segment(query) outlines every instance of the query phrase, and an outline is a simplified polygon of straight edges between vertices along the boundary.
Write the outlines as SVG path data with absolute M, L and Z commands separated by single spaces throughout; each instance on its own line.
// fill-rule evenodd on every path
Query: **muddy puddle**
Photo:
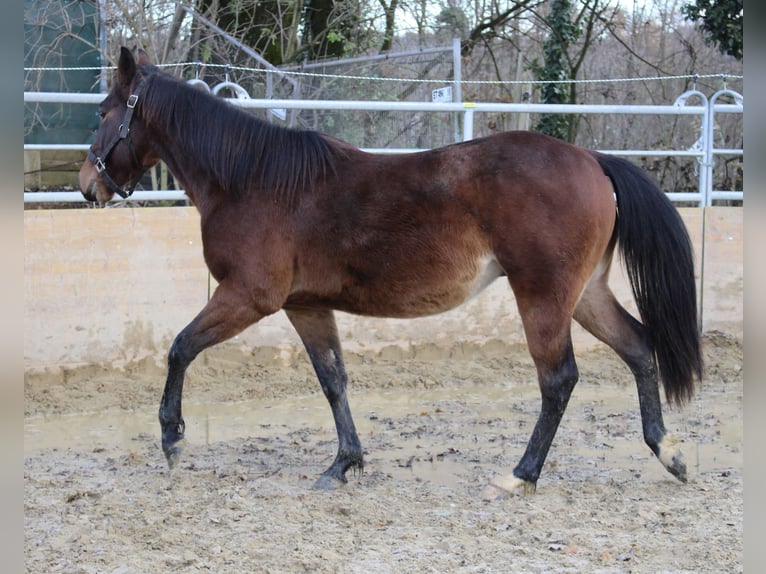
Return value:
M 426 425 L 439 415 L 449 425 L 449 411 L 459 405 L 459 417 L 471 417 L 480 422 L 523 417 L 516 438 L 525 440 L 536 417 L 537 387 L 533 385 L 473 386 L 469 389 L 453 388 L 378 392 L 366 389 L 349 399 L 360 437 L 374 435 L 382 427 L 381 419 L 412 419 Z M 248 438 L 268 439 L 307 428 L 327 442 L 335 439 L 335 433 L 328 404 L 321 394 L 285 398 L 275 401 L 254 400 L 226 403 L 190 403 L 183 406 L 188 440 L 198 446 Z M 596 444 L 588 445 L 586 440 L 577 448 L 580 453 L 604 466 L 618 467 L 624 459 L 649 460 L 651 456 L 640 441 L 640 421 L 636 417 L 638 404 L 632 388 L 585 384 L 577 388 L 562 424 L 568 431 L 586 437 L 597 434 L 595 421 L 604 420 L 610 434 L 601 436 Z M 137 440 L 160 436 L 155 408 L 129 412 L 119 411 L 30 417 L 25 421 L 24 438 L 25 452 L 30 453 L 43 449 L 106 448 L 131 449 Z M 412 437 L 403 432 L 394 453 L 376 452 L 374 458 L 396 474 L 445 483 L 465 469 L 458 468 L 461 463 L 440 457 L 422 461 L 420 450 L 437 451 L 439 444 L 425 444 L 421 433 L 415 432 Z M 693 435 L 686 437 L 685 455 L 688 467 L 697 473 L 740 466 L 742 462 L 742 423 L 737 417 L 715 419 L 717 441 L 699 441 Z M 668 427 L 684 436 L 688 434 L 687 411 L 681 416 L 671 412 L 666 415 Z M 740 407 L 738 395 L 726 396 L 730 404 L 718 406 L 735 410 Z M 397 465 L 394 457 L 409 450 L 411 458 L 406 465 Z M 448 448 L 468 451 L 475 445 L 453 441 Z M 698 403 L 692 408 L 694 421 L 703 416 Z M 627 416 L 635 427 L 629 429 L 621 420 Z

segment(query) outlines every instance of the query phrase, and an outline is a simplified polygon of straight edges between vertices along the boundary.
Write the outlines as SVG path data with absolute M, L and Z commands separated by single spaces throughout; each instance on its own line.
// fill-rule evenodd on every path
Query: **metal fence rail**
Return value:
M 474 138 L 474 119 L 476 114 L 489 113 L 603 114 L 699 116 L 700 123 L 700 138 L 690 149 L 657 150 L 598 150 L 607 153 L 624 156 L 695 157 L 700 165 L 698 190 L 694 192 L 667 192 L 671 201 L 695 202 L 700 206 L 712 205 L 713 200 L 743 200 L 743 192 L 736 190 L 713 190 L 714 155 L 743 156 L 743 149 L 716 148 L 714 138 L 715 114 L 722 113 L 744 114 L 743 96 L 730 90 L 720 90 L 709 98 L 700 92 L 693 90 L 680 95 L 672 105 L 601 105 L 510 103 L 457 102 L 453 103 L 313 100 L 229 98 L 230 103 L 249 109 L 273 110 L 279 113 L 285 110 L 326 110 L 383 111 L 403 114 L 409 112 L 452 113 L 461 119 L 462 133 L 457 135 L 464 141 Z M 99 104 L 104 94 L 80 93 L 24 92 L 24 102 Z M 85 200 L 79 192 L 24 192 L 24 202 L 80 202 Z M 129 200 L 135 201 L 187 199 L 182 190 L 158 190 L 154 191 L 136 191 Z M 65 145 L 25 144 L 24 151 L 43 150 L 87 150 L 89 146 L 80 144 Z M 419 151 L 411 148 L 365 149 L 380 153 L 397 153 Z M 722 104 L 717 101 L 723 96 L 732 97 L 734 104 Z M 688 99 L 698 99 L 701 104 L 689 105 Z

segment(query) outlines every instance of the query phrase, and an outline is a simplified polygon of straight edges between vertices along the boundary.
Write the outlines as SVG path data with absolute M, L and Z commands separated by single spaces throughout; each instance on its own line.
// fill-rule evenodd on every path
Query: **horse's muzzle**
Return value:
M 85 199 L 92 202 L 99 201 L 103 201 L 103 199 L 99 197 L 99 191 L 102 186 L 99 185 L 97 173 L 94 166 L 90 160 L 86 157 L 79 172 L 78 179 L 80 190 Z

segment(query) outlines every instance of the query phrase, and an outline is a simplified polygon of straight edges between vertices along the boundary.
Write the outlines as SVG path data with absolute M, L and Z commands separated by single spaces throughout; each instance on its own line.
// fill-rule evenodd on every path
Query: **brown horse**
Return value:
M 504 133 L 414 154 L 376 156 L 314 131 L 293 130 L 273 125 L 156 69 L 141 52 L 138 61 L 123 47 L 114 84 L 99 108 L 101 125 L 78 177 L 86 200 L 106 202 L 116 193 L 126 197 L 145 170 L 164 159 L 200 213 L 204 258 L 219 286 L 205 307 L 178 335 L 169 349 L 167 378 L 159 409 L 163 451 L 171 468 L 178 462 L 184 431 L 181 404 L 185 370 L 200 351 L 230 338 L 266 316 L 283 309 L 302 340 L 332 410 L 339 441 L 337 456 L 315 485 L 327 489 L 345 482 L 347 469 L 363 467 L 363 453 L 347 400 L 347 379 L 333 310 L 382 317 L 417 317 L 449 310 L 476 295 L 496 278 L 506 277 L 515 295 L 530 353 L 536 366 L 542 398 L 541 412 L 522 458 L 511 474 L 493 481 L 488 494 L 517 489 L 533 490 L 578 376 L 570 335 L 572 318 L 617 352 L 636 377 L 645 441 L 669 472 L 685 482 L 687 470 L 675 440 L 665 432 L 658 381 L 662 380 L 668 401 L 681 404 L 692 395 L 694 380 L 702 375 L 692 247 L 683 222 L 666 196 L 644 172 L 626 160 L 590 151 L 530 131 Z M 618 303 L 606 282 L 616 246 L 621 250 L 642 320 L 636 320 Z

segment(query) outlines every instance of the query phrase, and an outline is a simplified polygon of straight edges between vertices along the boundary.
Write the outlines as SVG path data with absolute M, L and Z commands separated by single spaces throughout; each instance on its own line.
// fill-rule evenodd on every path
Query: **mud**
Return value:
M 191 368 L 184 392 L 188 447 L 179 467 L 170 474 L 160 449 L 156 412 L 163 385 L 163 368 L 145 360 L 118 371 L 97 365 L 51 374 L 28 374 L 25 380 L 25 559 L 27 572 L 109 573 L 204 572 L 742 572 L 742 348 L 740 339 L 710 332 L 705 338 L 706 375 L 693 401 L 681 410 L 665 408 L 666 428 L 681 438 L 690 477 L 686 485 L 670 476 L 642 442 L 635 386 L 627 368 L 609 350 L 597 349 L 577 356 L 581 376 L 534 493 L 485 502 L 480 494 L 495 475 L 509 472 L 521 456 L 540 406 L 535 373 L 525 348 L 494 346 L 454 349 L 449 357 L 423 349 L 406 355 L 347 356 L 351 405 L 366 454 L 366 468 L 334 493 L 312 490 L 312 482 L 335 456 L 336 440 L 331 415 L 306 358 L 298 354 L 285 364 L 269 363 L 221 348 L 204 353 Z

